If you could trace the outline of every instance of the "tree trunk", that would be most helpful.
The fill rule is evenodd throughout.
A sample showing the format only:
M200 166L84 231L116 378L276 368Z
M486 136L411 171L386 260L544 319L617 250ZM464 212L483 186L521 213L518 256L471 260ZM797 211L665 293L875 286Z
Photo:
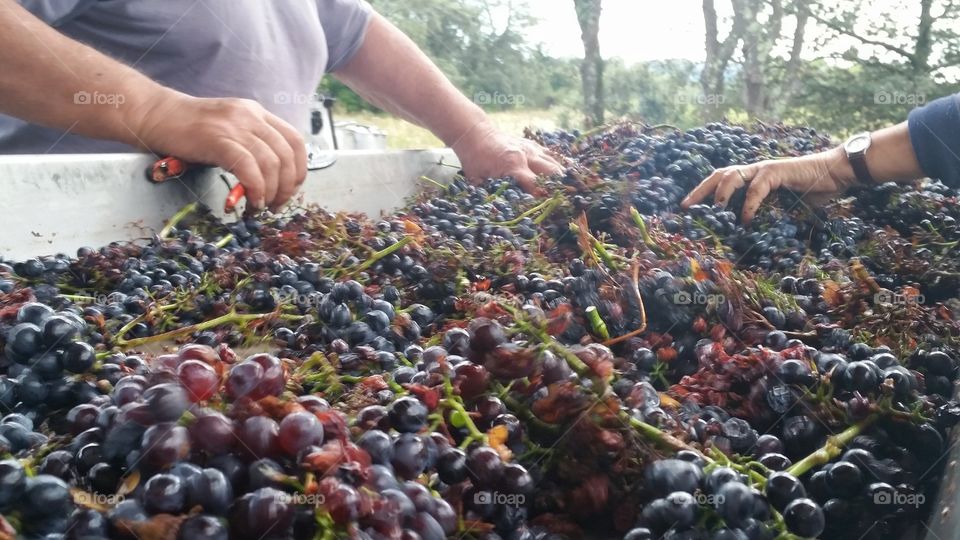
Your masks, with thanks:
M705 122L716 120L721 116L723 99L725 88L725 78L726 70L740 40L745 26L745 21L739 14L743 13L744 0L733 0L734 12L733 26L728 35L721 42L719 38L718 21L714 0L703 0L702 4L705 26L705 45L706 57L700 77L700 81L703 97L701 111L702 117Z
M921 0L921 12L918 27L917 38L914 52L914 56L911 60L914 70L919 75L927 76L929 69L929 62L932 49L932 38L931 33L934 20L931 12L933 0Z
M585 54L580 68L583 90L585 121L588 127L592 127L603 124L605 107L603 78L604 64L600 50L599 33L601 9L601 0L574 0L578 20L581 31Z
M781 92L777 103L772 109L779 115L788 106L799 88L801 61L801 55L804 45L806 28L810 18L810 13L804 2L799 1L795 3L796 9L796 26L793 38L790 57L787 63Z
M744 37L743 54L744 58L745 108L750 116L756 118L764 118L769 115L771 108L771 98L766 71L768 61L781 31L784 12L782 0L771 0L772 11L767 20L761 23L758 18L764 4L763 0L751 0L745 6L743 16L747 21Z

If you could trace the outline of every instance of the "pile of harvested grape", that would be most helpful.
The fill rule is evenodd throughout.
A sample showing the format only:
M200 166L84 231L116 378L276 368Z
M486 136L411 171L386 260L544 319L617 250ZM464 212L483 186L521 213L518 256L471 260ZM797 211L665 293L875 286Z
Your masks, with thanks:
M544 197L525 195L510 179L491 179L480 185L430 183L405 209L379 219L306 208L224 224L200 206L189 205L153 238L0 265L0 538L243 539L640 539L911 538L925 531L946 461L950 431L960 414L953 397L960 326L953 318L960 281L960 210L954 193L936 182L878 188L813 208L789 193L767 205L747 228L737 222L736 208L678 207L683 196L714 168L824 150L830 142L810 129L714 124L691 130L624 124L589 133L528 133L571 161L565 177L543 181Z

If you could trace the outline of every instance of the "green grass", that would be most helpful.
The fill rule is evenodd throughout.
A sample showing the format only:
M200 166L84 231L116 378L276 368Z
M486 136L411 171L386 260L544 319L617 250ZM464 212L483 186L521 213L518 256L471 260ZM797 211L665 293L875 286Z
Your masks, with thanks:
M366 112L350 113L334 111L335 121L352 121L362 124L374 126L386 132L388 147L394 149L418 149L443 147L441 141L428 131L391 115ZM569 112L560 109L542 110L516 110L489 112L490 116L499 128L509 133L521 135L525 127L537 129L551 130L566 125Z

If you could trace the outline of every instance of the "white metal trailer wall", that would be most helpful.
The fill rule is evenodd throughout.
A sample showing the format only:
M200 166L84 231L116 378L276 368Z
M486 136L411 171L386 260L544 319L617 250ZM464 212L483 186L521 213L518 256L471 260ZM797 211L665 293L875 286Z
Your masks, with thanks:
M88 155L29 155L0 157L0 257L8 260L61 252L72 254L81 246L99 247L112 241L127 240L148 236L162 227L165 219L190 202L201 201L221 214L228 187L219 178L220 170L207 170L185 181L177 179L158 186L146 181L145 171L156 159L153 155L131 154L93 154ZM302 192L303 202L314 203L333 211L358 211L374 216L397 207L421 187L419 177L425 176L441 182L449 180L455 174L458 161L450 150L440 149L411 151L337 151L337 162L330 168L310 172Z

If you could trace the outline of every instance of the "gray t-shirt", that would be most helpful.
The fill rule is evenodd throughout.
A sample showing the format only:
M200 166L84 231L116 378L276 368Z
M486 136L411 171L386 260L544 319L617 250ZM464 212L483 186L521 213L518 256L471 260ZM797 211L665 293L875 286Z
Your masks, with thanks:
M133 67L164 85L198 97L237 97L254 99L304 133L308 133L310 99L324 73L334 71L348 61L361 45L372 10L365 0L19 0L20 4L64 34ZM0 113L0 154L126 152L134 149L118 142L96 140L30 124Z

